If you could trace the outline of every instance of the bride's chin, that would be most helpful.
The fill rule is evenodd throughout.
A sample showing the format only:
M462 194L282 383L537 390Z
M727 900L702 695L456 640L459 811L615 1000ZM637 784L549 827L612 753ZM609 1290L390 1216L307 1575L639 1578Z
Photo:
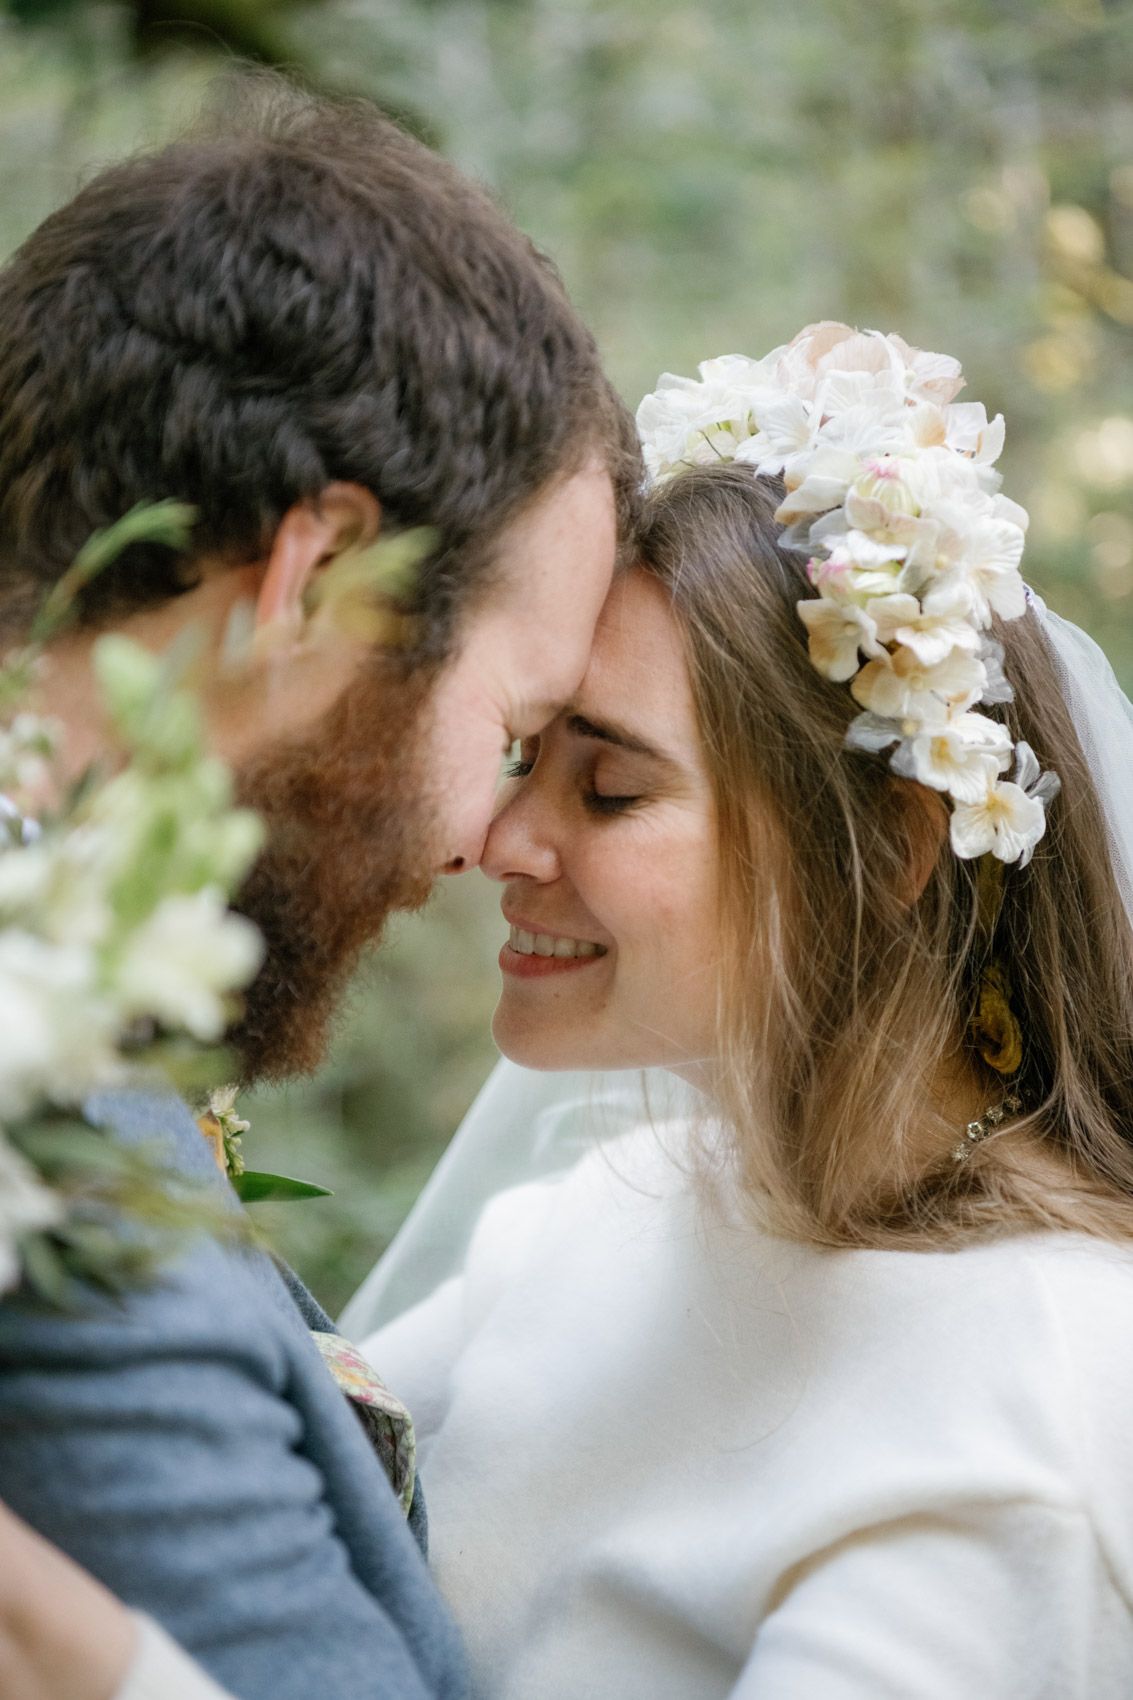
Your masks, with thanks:
M575 1043L552 1022L525 1018L508 1009L506 996L497 1007L492 1022L492 1036L499 1051L504 1057L520 1066L537 1071L584 1069L595 1066L593 1058L577 1053L587 1049Z
M497 1008L492 1024L492 1035L498 1049L503 1057L523 1067L537 1070L555 1067L554 1063L546 1060L553 1048L547 1044L546 1035L534 1030L526 1023L513 1022Z

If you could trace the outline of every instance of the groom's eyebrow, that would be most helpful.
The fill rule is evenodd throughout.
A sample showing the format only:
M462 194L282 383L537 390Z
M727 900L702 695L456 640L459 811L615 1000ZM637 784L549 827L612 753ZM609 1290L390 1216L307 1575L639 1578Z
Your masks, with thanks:
M596 722L576 712L570 712L565 723L568 730L577 736L599 740L660 762L672 764L674 758L656 747L634 732L613 722Z

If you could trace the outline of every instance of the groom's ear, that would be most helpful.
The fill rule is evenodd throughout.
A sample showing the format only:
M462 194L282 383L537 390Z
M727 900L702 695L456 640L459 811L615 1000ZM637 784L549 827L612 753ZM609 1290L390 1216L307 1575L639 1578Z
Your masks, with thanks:
M269 550L255 603L256 638L270 647L296 641L302 632L305 616L304 599L318 572L348 548L367 545L375 541L380 531L381 509L376 497L365 486L339 481L326 486L319 496L293 505L282 518Z

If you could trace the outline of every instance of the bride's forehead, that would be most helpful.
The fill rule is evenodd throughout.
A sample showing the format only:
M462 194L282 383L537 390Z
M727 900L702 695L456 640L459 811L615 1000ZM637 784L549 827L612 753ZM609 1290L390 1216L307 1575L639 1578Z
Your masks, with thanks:
M692 700L683 637L666 588L645 569L637 566L618 578L610 592L597 626L590 663L577 700L583 710L601 710L621 720L649 718L668 724L691 724Z
M597 658L618 653L626 660L648 653L652 659L683 663L683 646L669 591L645 566L634 566L616 578L607 597L597 624L594 651Z

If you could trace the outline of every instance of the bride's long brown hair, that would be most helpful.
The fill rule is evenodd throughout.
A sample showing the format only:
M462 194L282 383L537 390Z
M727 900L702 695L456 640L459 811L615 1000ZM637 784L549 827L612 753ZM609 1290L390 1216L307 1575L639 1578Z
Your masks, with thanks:
M782 490L741 467L724 465L683 473L651 496L644 518L644 566L667 586L685 636L696 707L718 814L723 951L719 998L719 1101L733 1128L743 1177L786 1232L825 1245L938 1246L978 1233L1052 1226L1133 1238L1133 932L1113 870L1103 811L1061 691L1053 657L1034 612L997 630L1016 700L994 711L1063 782L1044 837L1028 867L1007 866L993 929L980 914L978 864L958 860L949 847L944 806L934 793L891 775L885 758L846 750L845 731L857 708L847 687L826 681L811 665L796 602L811 593L802 556L779 549L773 514ZM988 961L1006 968L1023 1043L1023 1065L1014 1080L1026 1109L958 1163L951 1154L963 1130L932 1105L934 1085L949 1068L982 1083L990 1106L1010 1088L983 1064L970 1027Z

